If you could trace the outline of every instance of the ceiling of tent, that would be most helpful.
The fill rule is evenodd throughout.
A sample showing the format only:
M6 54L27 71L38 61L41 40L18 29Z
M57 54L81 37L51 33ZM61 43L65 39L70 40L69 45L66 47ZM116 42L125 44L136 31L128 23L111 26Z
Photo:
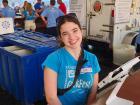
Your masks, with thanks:
M23 3L25 0L8 0L10 6L13 7L20 6L20 8L23 4ZM69 7L69 0L63 0L63 2L67 5L65 6ZM29 2L33 4L34 5L35 4L37 0L27 0ZM41 0L45 2L45 5L49 5L49 1L51 0ZM2 0L0 0L0 8L2 8L3 7L2 2Z

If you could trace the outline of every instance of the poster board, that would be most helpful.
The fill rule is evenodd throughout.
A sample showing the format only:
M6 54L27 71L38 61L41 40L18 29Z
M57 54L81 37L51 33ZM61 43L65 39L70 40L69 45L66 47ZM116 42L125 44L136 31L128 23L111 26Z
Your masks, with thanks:
M131 8L132 0L115 0L115 23L125 23L130 21L130 14Z
M81 24L82 28L85 28L86 26L86 0L69 0L69 5L70 3L69 7L69 11L67 12L72 13L76 13L77 16Z
M0 35L11 33L14 33L14 29L13 20L12 18L0 18Z

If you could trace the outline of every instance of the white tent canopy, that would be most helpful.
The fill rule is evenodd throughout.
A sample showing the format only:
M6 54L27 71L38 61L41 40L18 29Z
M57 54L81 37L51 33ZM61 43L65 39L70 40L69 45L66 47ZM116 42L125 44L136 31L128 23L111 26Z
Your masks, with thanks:
M16 7L17 6L22 7L23 5L23 3L25 0L8 0L10 6L12 7ZM35 4L37 0L26 0L27 1L31 3L33 6ZM65 6L69 7L69 0L63 0L63 2L67 5ZM45 2L45 5L49 5L49 1L51 0L41 0ZM0 8L2 8L3 7L2 2L2 0L0 0Z

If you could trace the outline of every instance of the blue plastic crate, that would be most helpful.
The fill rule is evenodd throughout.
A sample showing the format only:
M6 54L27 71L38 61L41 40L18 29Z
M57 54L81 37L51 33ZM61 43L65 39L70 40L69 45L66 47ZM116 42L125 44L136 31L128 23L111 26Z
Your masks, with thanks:
M4 88L5 89L16 97L16 99L26 104L30 104L35 102L35 101L43 99L43 70L41 69L41 65L44 60L48 54L54 50L54 49L44 52L32 52L31 54L23 56L15 53L21 50L9 51L5 50L2 46L0 49L0 53L1 61L2 65L3 77L0 77L1 80L3 78L4 83L2 84Z
M32 35L31 37L29 33L29 36L28 33L23 34L25 35L19 35L17 36L13 35L9 35L3 36L4 40L7 42L11 43L15 45L19 45L27 49L33 50L36 51L42 51L49 50L51 48L57 48L58 46L58 44L55 38L54 40L54 37L48 37L50 38L44 37L43 36L40 40L38 36L34 35L34 38ZM39 40L37 40L38 37ZM36 38L36 41L35 39ZM43 41L40 41L41 40Z
M9 45L11 44L3 40L0 40L0 47L7 45Z
M0 86L3 87L4 83L4 76L3 78L4 74L3 76L2 62L2 55L0 53ZM2 40L0 40L0 47L8 45L12 45L10 44L9 43Z
M41 67L42 62L44 61L48 54L49 54L58 48L58 45L56 40L50 37L47 37L39 33L33 34L35 33L25 32L20 32L22 33L16 32L16 34L12 34L4 36L3 37L5 42L7 43L13 44L11 45L6 45L0 46L0 81L4 81L2 82L0 82L0 85L10 93L15 96L17 100L21 101L24 105L28 105L33 103L39 100L43 99L43 95L44 91L43 86L43 71ZM13 47L17 46L19 47L11 50L11 46ZM32 39L29 35L34 36ZM28 53L27 53L23 51L28 51ZM40 40L35 40L38 39Z

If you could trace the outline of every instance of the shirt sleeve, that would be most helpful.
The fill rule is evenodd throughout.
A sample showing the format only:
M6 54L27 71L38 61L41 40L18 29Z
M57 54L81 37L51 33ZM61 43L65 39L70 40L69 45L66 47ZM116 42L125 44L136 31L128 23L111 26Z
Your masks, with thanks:
M34 5L35 11L37 8L37 4Z
M99 73L101 69L97 58L98 57L94 56L93 61L94 74L98 73L98 71Z
M42 64L42 69L44 70L45 67L48 68L52 69L53 71L58 72L59 62L57 55L58 54L51 53L53 54L48 55L48 56Z
M48 13L48 9L46 9L41 13L42 14L40 15L45 17Z
M24 16L25 18L27 15L27 11L25 9L22 13Z
M2 8L2 15L5 16L6 15L5 12L4 8Z
M59 8L59 16L63 16L64 14Z

